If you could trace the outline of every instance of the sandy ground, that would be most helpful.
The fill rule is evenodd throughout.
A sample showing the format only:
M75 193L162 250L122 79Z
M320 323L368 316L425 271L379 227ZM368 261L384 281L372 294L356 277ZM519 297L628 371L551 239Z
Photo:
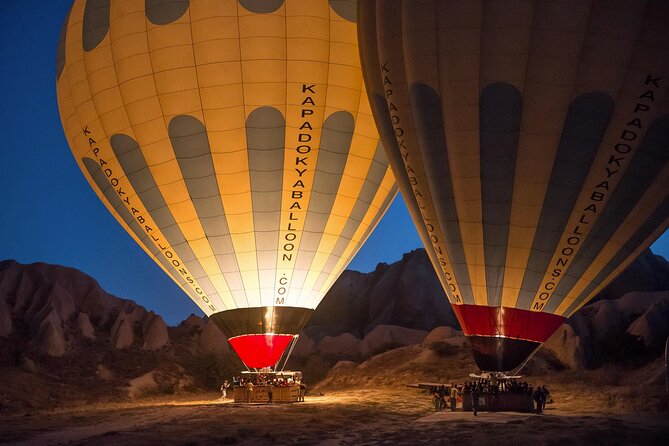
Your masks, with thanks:
M74 410L5 417L0 420L0 444L15 445L125 445L290 444L296 445L433 444L482 445L570 445L577 444L600 445L662 445L669 436L669 416L666 412L658 414L619 410L610 411L575 398L559 399L548 406L545 415L482 412L478 417L462 412L432 412L432 398L418 390L409 388L385 388L374 390L353 390L330 392L322 396L310 396L305 403L265 405L246 405L219 401L214 394L200 395L195 399L145 401L141 403L102 405Z

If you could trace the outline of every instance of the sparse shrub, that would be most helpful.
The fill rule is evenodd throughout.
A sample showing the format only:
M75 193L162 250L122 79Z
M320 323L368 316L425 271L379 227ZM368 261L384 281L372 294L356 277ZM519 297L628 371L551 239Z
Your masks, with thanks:
M444 341L439 341L428 344L429 349L438 356L444 357L454 355L459 351L459 347L448 343Z

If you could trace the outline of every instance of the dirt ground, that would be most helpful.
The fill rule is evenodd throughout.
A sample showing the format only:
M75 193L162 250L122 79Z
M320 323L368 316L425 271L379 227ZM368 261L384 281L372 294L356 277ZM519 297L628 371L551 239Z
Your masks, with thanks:
M336 391L309 397L305 403L265 405L245 405L219 401L214 393L176 400L156 399L133 403L100 405L74 410L7 416L0 419L0 445L115 445L119 444L184 445L232 444L247 445L275 444L306 445L318 444L327 445L403 444L512 445L526 444L537 445L661 445L669 438L669 414L607 408L603 399L567 397L558 391L544 415L482 412L478 417L462 412L433 412L431 397L419 390L405 387Z

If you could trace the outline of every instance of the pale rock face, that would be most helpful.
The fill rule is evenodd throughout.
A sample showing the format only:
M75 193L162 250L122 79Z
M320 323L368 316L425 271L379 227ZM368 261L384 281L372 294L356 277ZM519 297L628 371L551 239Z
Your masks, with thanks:
M76 312L76 308L73 296L66 290L58 284L55 283L48 296L47 305L51 305L58 313L62 321L68 321Z
M49 355L58 357L64 354L67 348L64 331L62 325L62 321L55 309L51 309L48 313L43 315L40 320L36 318L31 325L31 342L40 349Z
M182 326L183 325L190 328L203 328L205 325L206 321L202 318L193 314L192 314L182 322Z
M144 324L143 331L143 340L144 340L142 348L145 350L157 350L167 345L169 341L167 327L161 316L156 315L152 312L150 312Z
M646 346L654 350L660 350L663 346L669 334L669 293L666 299L658 301L649 308L628 327L627 333L641 338Z
M436 342L444 341L448 339L456 337L463 333L454 328L447 326L441 326L435 328L427 335L423 341L423 344L430 344Z
M111 335L112 345L117 349L124 349L128 348L133 344L135 327L140 326L147 316L146 310L129 301L125 301L122 305L119 313L111 329Z
M130 319L124 319L117 319L118 325L116 322L113 328L111 336L111 342L113 347L120 350L126 349L130 347L134 341L133 325Z
M580 337L576 335L573 328L568 324L564 324L543 344L542 349L552 352L562 364L572 369L582 369L584 364L583 353L581 347L581 341Z
M155 375L156 374L155 370L147 373L131 380L128 382L129 388L127 389L129 398L134 398L140 395L144 391L157 386L157 383Z
M396 326L382 325L378 325L364 338L360 346L360 351L365 357L376 353L384 349L410 345L421 344L427 335L428 331L418 330Z
M93 327L87 314L80 312L77 317L77 326L80 333L84 337L92 340L96 339L94 326Z
M349 333L344 333L334 337L328 336L324 337L318 345L318 350L323 354L342 357L358 357L361 353L361 345L362 341Z
M198 345L201 351L208 353L221 354L228 352L230 350L230 346L225 336L214 323L208 320L202 330Z

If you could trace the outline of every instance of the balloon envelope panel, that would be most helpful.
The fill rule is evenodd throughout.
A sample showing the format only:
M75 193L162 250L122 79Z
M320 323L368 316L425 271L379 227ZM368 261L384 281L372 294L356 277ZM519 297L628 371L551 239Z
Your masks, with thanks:
M229 337L256 336L232 345L257 368L276 363L276 351L283 352L285 336L293 337L368 236L396 194L396 186L374 124L363 83L358 56L355 5L350 2L291 0L76 0L62 28L56 56L58 105L63 125L74 156L95 192L123 227L208 316L226 314L213 319Z
M399 185L434 266L466 334L470 336L479 368L490 371L514 369L558 328L563 321L590 299L667 229L669 218L669 101L669 6L664 2L420 1L362 1L358 10L360 45L365 79L374 115Z

